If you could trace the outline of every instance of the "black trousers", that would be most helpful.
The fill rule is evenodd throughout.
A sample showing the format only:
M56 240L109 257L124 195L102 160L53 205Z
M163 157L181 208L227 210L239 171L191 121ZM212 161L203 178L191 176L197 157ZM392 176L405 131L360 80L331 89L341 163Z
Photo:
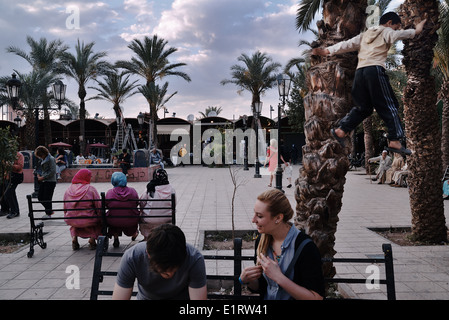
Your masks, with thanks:
M0 184L0 190L6 190L1 201L1 211L8 212L15 214L20 214L19 206L16 193L16 189L19 184L23 182L23 173L16 173L10 172L10 180L4 180L4 184Z
M39 188L38 195L38 199L44 207L47 215L52 215L53 211L52 210L52 203L50 202L45 202L47 201L51 201L53 196L54 190L57 182L53 182L45 181L40 183Z
M398 140L404 137L404 133L398 113L398 108L399 104L397 99L390 84L388 75L386 73L384 68L380 66L369 66L363 68L357 69L355 74L352 92L353 101L355 105L349 113L340 121L339 126L342 130L348 133L352 131L365 119L370 116L375 109L388 128L388 140Z

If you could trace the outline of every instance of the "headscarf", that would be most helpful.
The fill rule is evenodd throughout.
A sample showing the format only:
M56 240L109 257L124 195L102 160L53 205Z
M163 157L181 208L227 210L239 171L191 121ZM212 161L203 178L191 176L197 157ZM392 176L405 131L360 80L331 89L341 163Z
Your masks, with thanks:
M147 185L147 193L152 197L153 197L156 190L155 189L156 185L157 186L169 184L167 172L163 169L159 168L153 172L153 178Z
M111 181L112 185L115 187L126 187L127 183L127 179L125 174L121 172L115 172L112 174Z
M164 169L160 168L153 173L153 180L155 180L157 185L164 185L169 184L168 178L168 174L167 173Z
M86 169L80 169L75 175L72 180L72 184L90 184L92 173L90 170Z

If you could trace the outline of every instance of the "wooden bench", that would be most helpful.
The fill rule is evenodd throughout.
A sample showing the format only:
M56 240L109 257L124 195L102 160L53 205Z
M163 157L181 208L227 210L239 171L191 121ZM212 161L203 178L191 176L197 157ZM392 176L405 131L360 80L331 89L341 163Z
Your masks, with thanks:
M214 280L233 281L233 289L232 294L208 293L208 299L217 300L256 300L260 299L260 295L250 294L245 294L242 289L242 285L238 279L242 271L242 261L254 261L254 255L246 256L242 256L242 239L234 238L234 255L204 255L205 261L212 260L222 260L233 261L233 275L226 275L206 274L208 281ZM385 268L385 279L379 279L379 284L386 285L387 291L387 300L396 300L393 264L392 249L390 244L382 244L383 253L382 257L368 258L343 258L323 259L323 262L343 263L384 264ZM104 280L104 276L114 277L117 275L117 271L102 270L103 260L104 257L121 257L124 252L108 252L108 239L102 235L98 240L94 266L90 300L97 300L99 295L112 295L113 291L100 289L100 285ZM329 284L332 283L366 283L370 280L366 278L329 278L324 281ZM137 292L133 291L133 296L137 295Z
M43 249L47 248L47 244L44 240L44 233L43 229L45 221L49 221L71 219L101 219L102 227L102 234L106 235L108 230L107 215L108 208L107 205L107 201L119 201L115 199L106 199L104 191L100 195L100 199L88 200L73 200L69 201L59 200L46 201L47 203L51 202L55 213L49 218L36 217L36 214L45 214L45 210L43 207L41 202L33 199L31 195L27 195L28 208L29 212L28 214L30 221L30 249L27 255L30 259L34 254L34 246L38 245ZM64 203L87 202L91 202L93 201L97 201L101 202L100 215L91 217L64 217L64 214L60 215L56 212L64 212L63 207ZM171 216L161 215L144 216L146 219L166 217L171 218L171 223L176 225L176 198L175 194L172 194L170 199L147 199L143 200L139 199L128 199L127 202L143 201L160 202L170 202L170 207L152 207L151 210L164 210L171 209ZM114 218L134 218L137 216L114 216ZM72 211L80 210L81 211L85 209L69 209ZM131 209L135 209L135 207L128 207ZM128 209L128 208L118 208L121 209Z

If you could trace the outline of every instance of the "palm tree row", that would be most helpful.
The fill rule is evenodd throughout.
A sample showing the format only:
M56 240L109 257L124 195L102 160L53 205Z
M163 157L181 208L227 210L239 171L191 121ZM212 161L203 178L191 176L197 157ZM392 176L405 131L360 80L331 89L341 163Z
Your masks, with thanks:
M29 54L18 47L8 47L7 52L15 54L25 59L32 67L32 71L29 75L25 75L15 70L22 83L22 87L20 99L27 122L27 141L34 141L33 136L35 124L33 112L41 106L44 114L45 144L51 143L51 132L48 108L53 103L51 94L47 93L48 87L63 76L73 78L78 86L80 130L80 136L85 137L85 122L86 114L85 101L93 99L101 99L111 102L116 116L122 116L121 104L129 97L140 92L148 102L150 109L150 117L156 124L157 116L157 110L163 107L176 92L165 98L168 88L168 81L161 86L157 85L158 80L170 75L179 76L190 82L190 76L176 69L186 64L182 63L170 64L168 59L170 55L176 52L176 48L166 48L167 41L160 39L155 35L151 38L145 37L143 41L134 39L128 47L136 54L130 61L117 61L114 65L106 61L107 53L103 51L99 52L94 51L94 42L86 43L77 41L74 54L68 52L69 47L65 45L59 39L49 42L44 38L37 41L28 36L27 42L31 49ZM86 99L87 94L86 87L90 81L95 81L98 87L89 87L99 92L96 96ZM131 82L130 75L136 75L142 77L145 81L144 85L139 86L136 81ZM10 104L2 85L0 104ZM154 143L157 147L157 127L153 126ZM80 150L84 150L85 142L81 137L80 142ZM64 105L72 107L73 103L67 99ZM0 80L6 84L7 78ZM100 81L100 77L104 77L104 81Z

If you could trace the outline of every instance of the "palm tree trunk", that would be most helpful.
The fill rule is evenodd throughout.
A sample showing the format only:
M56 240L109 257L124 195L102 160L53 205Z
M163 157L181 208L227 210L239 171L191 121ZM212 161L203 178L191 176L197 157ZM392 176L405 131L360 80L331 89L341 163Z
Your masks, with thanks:
M322 257L330 258L334 256L335 234L338 220L338 214L341 209L345 178L349 165L348 156L348 148L343 149L337 141L331 137L330 130L352 107L351 88L357 62L357 53L350 53L326 58L312 57L312 65L307 74L308 94L304 99L306 121L304 125L306 144L303 148L303 163L295 192L297 203L295 224L311 236L318 247ZM340 41L349 39L359 34L364 26L367 0L353 1L343 0L337 3L325 0L323 4L323 20L317 23L320 36L318 42L311 46L328 46ZM336 274L332 263L327 263L322 267L325 277L332 277Z
M49 114L47 101L44 101L43 105L44 123L43 121L44 129L44 136L45 146L47 146L52 143L52 136L51 129L50 116Z
M413 153L407 160L410 173L408 179L412 220L412 233L415 240L436 243L447 241L447 236L442 195L441 173L442 169L441 136L439 129L439 120L436 105L436 92L434 79L430 74L434 47L438 37L436 31L439 25L438 0L406 0L400 7L400 14L402 18L404 28L411 28L417 22L425 17L428 19L423 33L413 39L404 41L403 60L408 78L407 84L404 93L404 108L405 122L408 138L408 145Z
M449 81L445 80L443 83L440 90L440 96L443 103L442 116L442 135L441 148L442 152L443 172L449 165Z
M150 106L150 118L151 116L153 126L152 127L152 141L154 145L154 148L158 148L157 128L157 114L156 105L153 103L151 103ZM153 147L150 144L149 148Z
M80 120L80 152L84 153L85 149L86 142L85 141L85 114L86 116L85 103L86 91L83 85L80 85L78 93L80 100L80 108L79 112Z
M373 133L372 117L370 116L363 121L364 134L365 154L365 166L366 174L370 174L372 172L370 166L371 164L367 161L371 158L375 156L375 151Z
M35 120L35 114L34 109L30 107L26 109L25 119L26 117L25 138L24 140L25 144L25 150L33 150L39 145L36 145L35 140L36 142L35 128L37 124Z

